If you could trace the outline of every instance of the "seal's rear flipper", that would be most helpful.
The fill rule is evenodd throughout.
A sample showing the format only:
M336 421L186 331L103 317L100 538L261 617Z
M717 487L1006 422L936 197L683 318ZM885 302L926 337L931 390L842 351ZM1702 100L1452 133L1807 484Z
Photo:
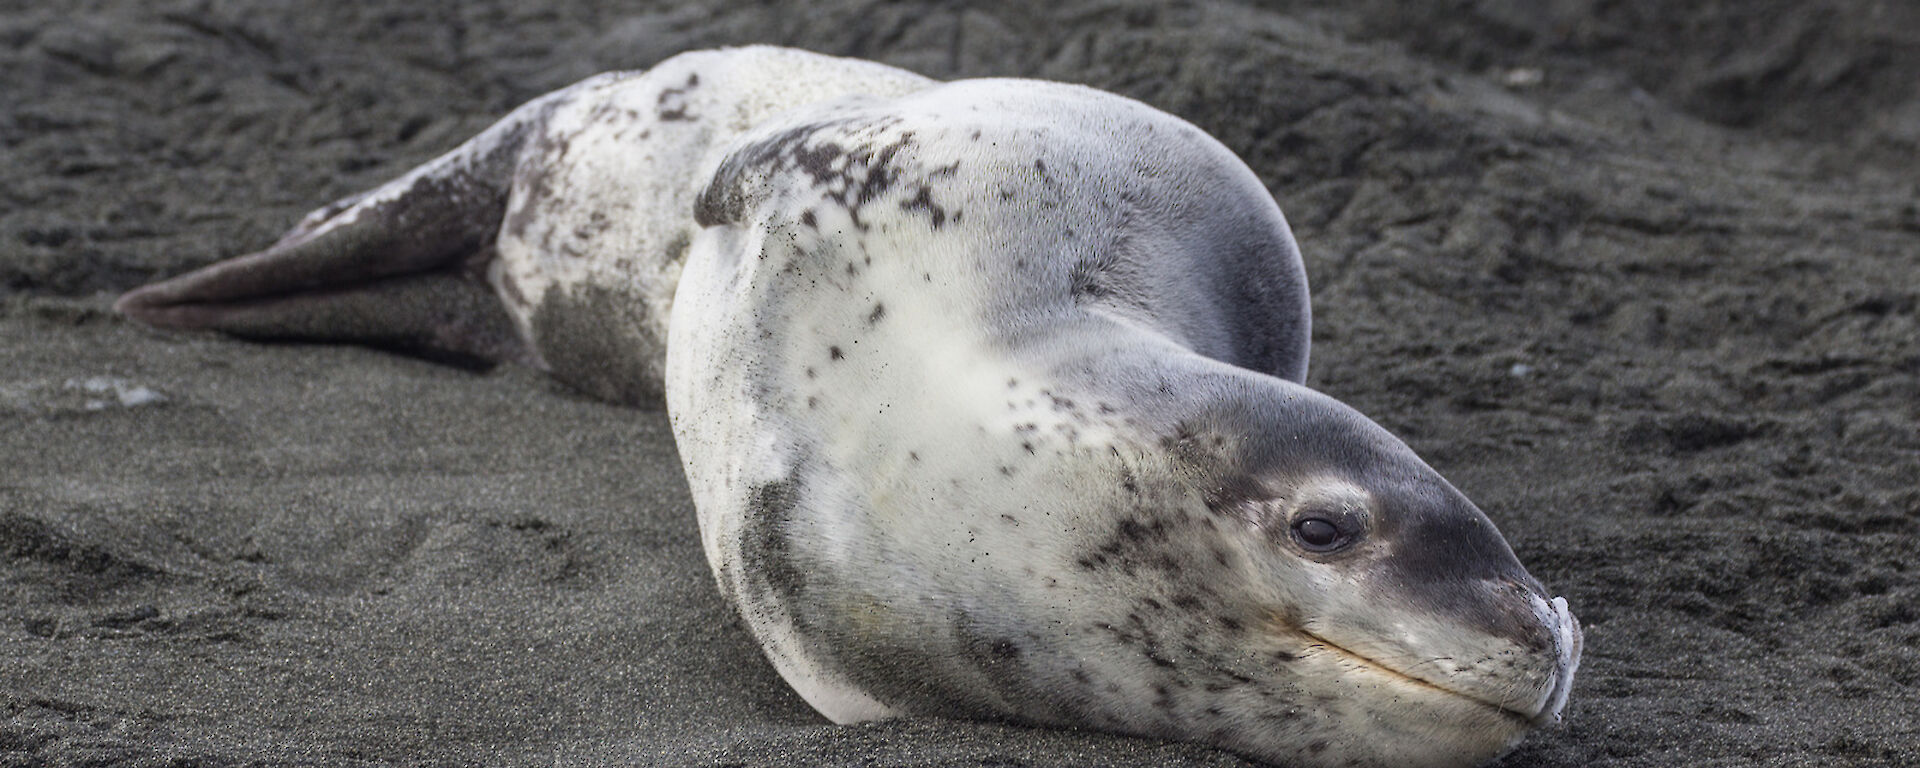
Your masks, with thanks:
M191 296L175 304L158 298L161 289L223 286L222 276L197 272L129 292L115 306L127 316L159 327L215 330L252 339L348 342L395 350L454 364L478 366L501 362L527 362L530 358L507 313L486 284L446 270L396 276L336 289L314 289L232 300L204 301Z
M486 279L519 148L545 117L548 98L528 104L457 149L385 185L316 210L266 250L217 263L125 294L115 309L139 321L168 328L217 330L248 338L353 342L401 350L437 359L474 363L526 361L532 358Z

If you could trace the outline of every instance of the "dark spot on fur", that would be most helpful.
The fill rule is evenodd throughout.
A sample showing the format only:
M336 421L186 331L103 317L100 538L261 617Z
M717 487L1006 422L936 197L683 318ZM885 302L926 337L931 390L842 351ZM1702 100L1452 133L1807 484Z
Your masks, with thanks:
M792 165L812 175L818 184L837 175L831 169L832 161L844 152L837 144L826 142L810 148L807 143L815 134L848 125L848 121L828 121L798 126L741 148L727 156L703 190L695 205L695 219L702 226L739 222L744 217L747 205L748 185L759 185L766 175Z
M715 181L709 183L695 203L694 216L696 223L702 227L710 227L722 224L737 223L744 217L746 202L739 188L735 186L718 184L718 176Z
M801 213L800 222L807 227L817 229L818 227L816 217L813 210L809 209Z
M696 117L688 113L686 93L698 85L698 76L694 75L689 77L686 85L676 88L666 88L661 91L656 102L656 117L662 121L689 121Z
M829 350L830 360L837 361L844 359L844 354L841 348L837 346L830 346Z
M583 242L590 241L609 227L610 223L606 221L604 214L595 211L590 222L576 226L572 234L574 240Z
M825 185L839 175L833 168L834 162L847 153L839 144L832 142L823 142L815 146L797 145L792 149L791 155L794 166L807 173L816 186Z
M1086 259L1075 263L1069 272L1069 284L1072 295L1078 299L1098 300L1110 295L1109 289L1098 280L1098 274Z
M759 593L758 597L786 607L797 624L801 617L791 604L807 587L809 578L808 570L795 562L788 538L788 527L794 518L799 501L799 490L793 480L783 480L752 487L748 492L746 522L741 533L742 566L750 588Z
M889 189L899 171L892 167L893 158L900 150L913 146L915 135L913 131L906 131L901 133L896 142L880 149L873 162L869 164L868 177L864 181L855 203L864 205Z
M1022 650L1011 640L1006 638L999 638L992 642L989 649L994 657L1004 660L1013 660L1019 658Z
M691 244L691 238L685 231L675 235L663 248L661 253L662 263L671 264L683 263Z
M526 158L522 160L514 172L514 182L523 186L526 191L526 202L505 211L504 231L514 238L524 238L526 229L537 214L542 201L551 199L553 195L550 183L551 170L558 166L570 149L570 140L541 130ZM537 122L543 126L547 115L542 115ZM503 189L502 204L506 202Z
M1068 274L1069 290L1075 301L1085 303L1098 302L1142 309L1147 309L1148 279L1140 270L1138 258L1132 253L1133 247L1129 240L1123 239L1073 262Z
M930 187L924 185L919 188L916 196L900 204L901 209L905 211L924 210L929 214L932 228L936 230L941 229L946 221L947 215L944 209L932 200Z
M883 304L876 303L868 315L866 321L868 325L872 325L876 324L885 317L886 311Z
M896 165L899 153L916 145L914 131L903 131L889 138L880 138L886 129L900 122L898 118L850 118L798 126L747 145L727 156L702 192L695 208L695 218L703 226L738 222L745 214L750 198L759 198L767 187L766 179L788 168L806 172L816 190L826 199L845 209L856 228L865 232L869 226L861 218L861 208L888 193L909 169ZM901 204L905 210L926 210L937 228L947 222L947 213L932 201L929 190ZM955 171L956 164L926 172L926 177Z

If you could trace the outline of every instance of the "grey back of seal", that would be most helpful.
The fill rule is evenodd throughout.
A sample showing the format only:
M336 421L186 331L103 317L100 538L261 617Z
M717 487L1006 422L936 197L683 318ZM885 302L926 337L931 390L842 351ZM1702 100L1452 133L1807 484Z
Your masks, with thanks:
M1083 87L1027 80L988 79L945 83L886 100L852 99L817 105L783 115L737 142L712 177L694 210L701 224L770 228L798 224L799 234L854 238L856 247L950 272L950 282L913 293L969 293L981 297L980 323L1004 337L1047 319L1093 313L1154 332L1201 355L1296 382L1305 377L1310 315L1303 264L1284 218L1256 177L1225 147L1184 121L1125 98Z

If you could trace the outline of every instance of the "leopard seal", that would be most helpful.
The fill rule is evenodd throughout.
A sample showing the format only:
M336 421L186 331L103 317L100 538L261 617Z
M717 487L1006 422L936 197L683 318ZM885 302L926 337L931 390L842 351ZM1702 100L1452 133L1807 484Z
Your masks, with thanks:
M468 360L525 362L607 400L644 404L664 397L716 581L779 672L818 712L839 723L912 715L986 719L1196 741L1284 765L1461 766L1492 759L1564 709L1582 640L1572 613L1523 568L1488 517L1395 437L1341 402L1305 386L1310 318L1304 267L1289 228L1266 188L1230 151L1191 124L1132 100L1075 85L1003 79L938 82L872 63L757 47L681 54L645 72L605 74L530 102L461 147L383 186L316 210L272 247L127 293L118 309L146 323L259 337L349 340Z

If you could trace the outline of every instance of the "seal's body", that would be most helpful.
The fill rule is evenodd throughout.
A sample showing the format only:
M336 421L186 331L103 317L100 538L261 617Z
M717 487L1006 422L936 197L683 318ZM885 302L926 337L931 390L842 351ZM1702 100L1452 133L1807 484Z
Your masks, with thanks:
M1303 267L1282 215L1258 180L1225 148L1189 124L1130 100L1077 86L1012 79L937 83L875 64L755 47L678 56L643 74L607 74L532 102L461 148L384 187L319 210L273 248L128 294L122 310L155 324L396 344L456 356L529 362L606 399L646 403L663 391L716 578L782 675L815 707L838 723L909 714L1013 720L1202 741L1271 761L1305 765L1462 765L1488 759L1563 707L1581 639L1569 612L1524 571L1486 517L1398 441L1348 407L1303 386L1310 322Z

